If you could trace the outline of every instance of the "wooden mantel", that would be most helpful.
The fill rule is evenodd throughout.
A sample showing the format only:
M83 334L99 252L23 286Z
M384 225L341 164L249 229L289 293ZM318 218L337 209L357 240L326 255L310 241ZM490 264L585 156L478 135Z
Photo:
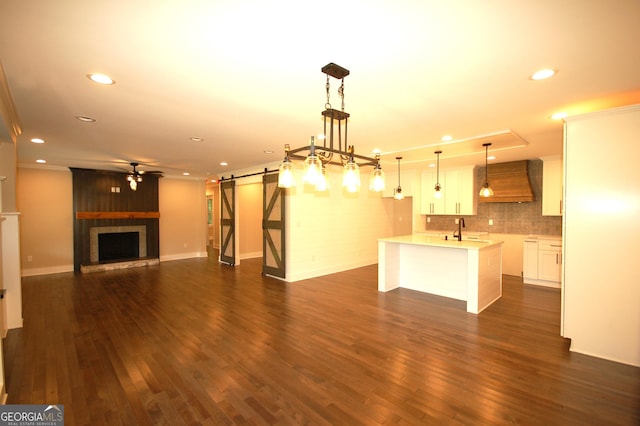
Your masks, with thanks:
M160 213L158 212L145 211L139 212L111 211L106 212L76 212L76 219L160 219Z

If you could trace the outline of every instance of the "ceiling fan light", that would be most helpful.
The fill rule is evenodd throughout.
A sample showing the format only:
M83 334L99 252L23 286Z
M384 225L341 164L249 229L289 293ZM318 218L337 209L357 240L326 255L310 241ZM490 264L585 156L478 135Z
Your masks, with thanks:
M137 189L137 183L135 179L130 179L129 185L131 190L134 191L138 190Z

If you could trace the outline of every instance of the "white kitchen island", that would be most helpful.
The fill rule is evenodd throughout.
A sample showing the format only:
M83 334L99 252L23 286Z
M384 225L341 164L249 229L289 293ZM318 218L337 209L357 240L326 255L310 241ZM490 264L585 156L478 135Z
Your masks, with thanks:
M450 240L432 236L412 234L404 236L378 239L378 290L385 292L400 287L465 301L467 302L467 312L477 314L501 297L502 293L502 241Z

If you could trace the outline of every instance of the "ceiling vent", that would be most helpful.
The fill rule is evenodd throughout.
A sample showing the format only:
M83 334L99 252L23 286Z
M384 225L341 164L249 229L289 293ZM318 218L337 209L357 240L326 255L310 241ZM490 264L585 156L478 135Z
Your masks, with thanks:
M528 160L518 161L494 164L488 165L488 179L494 195L488 198L480 197L478 202L487 203L527 202L531 202L535 200L533 190L529 179L528 170Z

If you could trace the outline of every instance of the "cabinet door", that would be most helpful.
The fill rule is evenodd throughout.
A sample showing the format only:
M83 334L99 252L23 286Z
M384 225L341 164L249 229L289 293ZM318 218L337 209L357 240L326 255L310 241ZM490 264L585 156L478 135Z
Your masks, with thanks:
M561 252L553 250L540 250L538 254L538 279L543 280L557 282L561 282Z
M474 182L474 167L466 167L468 168L446 169L445 176L444 192L445 196L445 214L452 215L476 215L476 204L477 199L475 195Z
M416 178L416 170L403 170L400 174L400 186L405 197L409 197L413 196L413 183ZM394 190L398 187L398 172L385 172L385 189L382 196L385 197L389 197L393 198L395 194Z
M543 161L542 204L542 215L547 216L561 216L563 213L563 184L562 161L559 157L545 157Z
M525 240L523 248L523 279L538 279L538 241L533 241Z
M444 191L441 198L434 198L434 190L437 180L437 176L435 171L427 170L423 170L421 176L421 214L425 215L436 214L444 214Z

